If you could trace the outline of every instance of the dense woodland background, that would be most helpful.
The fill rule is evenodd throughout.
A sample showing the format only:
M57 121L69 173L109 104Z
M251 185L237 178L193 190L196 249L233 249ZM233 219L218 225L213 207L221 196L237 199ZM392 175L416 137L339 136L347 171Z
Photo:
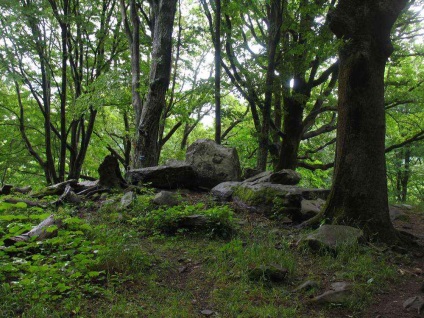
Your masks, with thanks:
M423 307L424 237L424 23L423 0L12 0L0 0L0 317L382 317L415 317ZM170 159L185 160L187 148L200 138L212 139L225 146L236 147L245 174L267 170L259 180L222 183L220 178L207 185L192 161L186 189L172 189L168 176L158 178L162 185L122 179L115 161L119 160L122 172L137 174ZM236 161L234 178L239 179L240 169ZM176 166L152 168L168 172ZM283 175L291 176L291 182L281 182ZM174 175L178 186L183 173Z
M275 169L296 168L303 175L303 185L329 188L331 184L337 121L337 98L338 48L341 44L329 29L327 13L336 5L336 1L184 1L177 3L172 35L172 65L169 88L166 93L166 106L160 113L157 142L160 164L171 158L184 159L187 145L200 138L217 139L223 144L237 148L243 168ZM0 85L0 143L0 183L17 185L54 183L70 178L89 176L96 177L99 164L110 151L117 155L125 169L135 166L140 155L133 156L142 106L148 98L155 20L154 1L79 0L47 1L3 1L1 2ZM422 1L409 2L391 33L395 49L387 64L385 76L386 134L386 153L390 200L418 203L423 201L424 148L423 111L424 91ZM220 100L220 126L214 124L217 101ZM220 61L221 73L215 66L214 57Z

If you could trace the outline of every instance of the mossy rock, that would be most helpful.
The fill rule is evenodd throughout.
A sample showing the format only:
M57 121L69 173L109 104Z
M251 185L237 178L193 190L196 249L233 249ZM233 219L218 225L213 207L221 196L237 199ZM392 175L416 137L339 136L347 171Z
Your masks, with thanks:
M298 188L291 186L266 183L255 184L251 183L243 183L235 188L232 196L235 203L240 207L256 213L261 213L270 216L278 215L279 216L287 215L292 216L296 216L300 214L301 201L302 199L301 192Z
M250 268L248 272L248 276L251 281L258 281L267 282L280 283L285 281L288 274L288 270L279 266L275 264L269 265L263 265L257 266Z
M310 234L303 240L312 250L317 251L324 250L337 251L338 247L354 246L359 242L363 240L363 231L359 229L353 227L341 225L324 225L319 228Z

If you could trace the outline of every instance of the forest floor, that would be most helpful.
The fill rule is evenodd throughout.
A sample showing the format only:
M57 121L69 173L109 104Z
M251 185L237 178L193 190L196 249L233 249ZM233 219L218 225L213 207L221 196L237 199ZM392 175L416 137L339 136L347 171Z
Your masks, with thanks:
M364 311L363 318L388 318L403 317L407 318L424 317L424 307L421 314L416 310L405 311L403 304L406 300L412 297L419 296L424 297L424 213L419 211L410 211L405 213L408 217L393 221L395 226L398 230L405 231L412 234L418 238L417 242L419 246L415 252L410 253L410 262L403 264L394 264L397 268L398 273L402 276L401 280L395 284L389 285L386 290L373 296L372 304Z
M40 242L34 241L0 249L0 317L285 317L340 318L345 317L366 318L419 317L417 310L408 312L403 307L404 301L411 297L424 295L420 290L424 282L424 213L415 209L402 209L402 215L394 222L397 228L418 236L421 247L394 250L384 245L370 244L339 248L336 253L325 251L313 252L299 242L311 230L298 230L278 219L271 220L262 216L216 204L206 193L179 193L184 203L176 207L159 209L151 204L152 193L138 195L134 204L125 210L119 207L122 194L104 195L96 202L86 202L78 207L65 205L53 211L19 206L0 207L0 246L5 238L30 228L51 213L62 216L63 224L56 237ZM342 303L324 304L314 301L314 297L328 290L333 282L347 282L353 285L349 298ZM174 228L176 220L185 215L206 215L215 221L212 225L200 231ZM252 272L258 268L263 269L269 266L286 269L288 273L285 281L273 281L264 276L255 278ZM294 290L307 280L317 283L310 290Z

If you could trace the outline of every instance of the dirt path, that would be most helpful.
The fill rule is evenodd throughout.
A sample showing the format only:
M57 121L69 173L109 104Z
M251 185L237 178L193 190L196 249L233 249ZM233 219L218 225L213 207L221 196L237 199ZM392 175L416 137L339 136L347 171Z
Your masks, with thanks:
M424 297L424 213L419 213L406 211L407 218L402 220L398 220L394 222L397 229L408 232L419 238L418 242L420 246L412 253L414 256L413 260L407 264L400 263L398 266L398 273L403 276L400 283L393 286L385 292L375 296L374 304L367 309L362 317L365 318L409 318L424 317L424 310L419 315L417 310L406 311L403 307L403 303L408 299L415 296L419 296Z

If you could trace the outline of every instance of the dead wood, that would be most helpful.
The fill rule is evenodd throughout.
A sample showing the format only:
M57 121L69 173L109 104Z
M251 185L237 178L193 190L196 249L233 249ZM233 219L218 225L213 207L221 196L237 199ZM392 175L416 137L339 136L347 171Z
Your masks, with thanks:
M79 183L78 182L78 181L74 179L72 179L47 187L40 192L32 195L32 197L38 198L42 198L46 196L53 195L61 195L64 191L68 184L72 187Z
M72 188L70 184L68 184L65 188L65 189L62 195L55 201L50 204L58 206L66 202L78 204L82 201L81 198L72 191Z
M32 191L32 187L30 186L27 186L23 187L15 187L13 188L13 192L17 192L23 194L27 194Z
M37 240L41 240L53 237L57 235L57 229L53 231L48 231L48 227L55 225L60 228L61 221L54 218L54 215L50 215L47 219L43 220L42 222L26 233L9 238L4 241L5 246L9 246L13 245L18 242L27 241L33 237L37 237Z
M126 188L127 184L123 177L119 168L119 163L116 157L112 155L107 155L98 168L99 178L99 185L106 188Z

